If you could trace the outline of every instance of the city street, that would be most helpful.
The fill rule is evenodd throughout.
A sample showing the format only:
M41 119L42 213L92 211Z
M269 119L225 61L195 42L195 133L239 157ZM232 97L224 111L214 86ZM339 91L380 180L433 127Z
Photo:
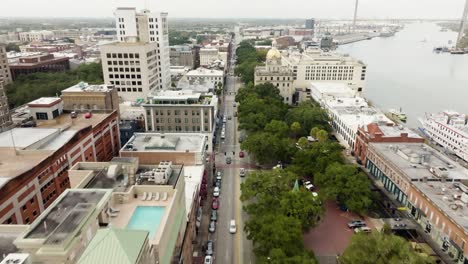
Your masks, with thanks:
M240 146L238 142L237 119L235 115L237 108L235 100L235 94L241 85L240 80L236 77L230 75L233 74L234 62L231 61L232 65L226 79L224 95L220 109L220 115L228 117L226 123L225 139L220 141L216 151L217 153L215 157L217 171L221 171L222 175L222 180L219 213L218 218L216 232L210 235L210 239L215 240L215 263L254 263L253 259L252 244L246 237L243 231L245 215L242 210L242 205L240 201L240 185L243 179L239 176L240 168L250 169L248 154L243 158L239 158ZM235 220L237 227L237 232L234 234L229 233L229 221ZM232 160L231 165L225 162L229 156ZM233 50L236 50L234 45Z

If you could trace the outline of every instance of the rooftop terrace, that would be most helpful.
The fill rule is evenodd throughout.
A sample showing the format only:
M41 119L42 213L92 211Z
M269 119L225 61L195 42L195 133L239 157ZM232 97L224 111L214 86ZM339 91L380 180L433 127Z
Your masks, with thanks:
M159 152L202 152L205 146L206 140L204 135L198 134L176 133L168 134L170 133L135 133L133 137L124 145L121 151L136 151Z

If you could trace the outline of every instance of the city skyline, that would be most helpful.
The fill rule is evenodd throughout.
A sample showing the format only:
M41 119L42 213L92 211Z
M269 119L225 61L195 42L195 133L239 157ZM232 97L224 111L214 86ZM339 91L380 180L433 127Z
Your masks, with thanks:
M354 0L341 0L319 1L295 0L291 1L286 4L278 4L272 5L271 1L263 0L250 1L242 0L234 5L213 0L205 0L194 3L190 0L152 2L145 0L83 0L78 2L70 0L3 0L3 7L0 11L0 17L106 17L111 18L116 7L121 6L135 6L139 9L148 8L152 10L168 12L172 18L275 18L280 19L313 17L318 18L352 19L354 10ZM358 18L375 19L400 18L443 19L459 19L463 10L464 0L441 1L437 0L415 0L410 2L403 0L388 1L382 0L361 0L359 4ZM297 6L308 7L298 9ZM191 8L182 8L189 5ZM24 6L30 7L25 10ZM90 9L91 4L94 8Z

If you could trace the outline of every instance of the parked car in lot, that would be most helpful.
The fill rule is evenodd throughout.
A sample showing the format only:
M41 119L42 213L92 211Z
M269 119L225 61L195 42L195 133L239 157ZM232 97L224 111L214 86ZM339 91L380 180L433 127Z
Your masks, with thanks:
M212 260L212 256L206 256L204 262L204 264L212 264L213 263Z
M230 220L229 228L229 232L232 234L236 233L237 227L236 228L236 223L234 219Z
M220 191L219 187L215 187L213 192L213 196L215 197L219 197L220 193Z
M372 229L366 226L361 226L363 227L358 227L354 229L354 233L371 233L372 230L370 230Z
M242 158L245 156L244 152L242 151L239 152L239 157Z
M246 172L245 169L246 168L240 168L240 177L245 177Z
M313 191L314 189L314 185L309 181L305 181L304 183L304 187L309 191Z
M214 233L216 230L216 222L212 221L211 221L209 225L209 231L210 233Z
M212 205L212 209L214 210L218 210L220 205L219 204L219 199L217 198L213 198Z
M355 228L362 227L366 226L366 223L364 221L360 220L354 220L347 223L348 227L353 229Z
M207 248L205 254L208 256L212 256L214 252L214 248L213 247L214 245L212 240L208 240L210 241L207 241L206 248Z
M231 164L232 163L232 159L229 157L227 157L226 160L226 164Z
M211 213L210 221L211 219L211 221L215 221L216 223L217 219L217 211L216 210L212 210Z

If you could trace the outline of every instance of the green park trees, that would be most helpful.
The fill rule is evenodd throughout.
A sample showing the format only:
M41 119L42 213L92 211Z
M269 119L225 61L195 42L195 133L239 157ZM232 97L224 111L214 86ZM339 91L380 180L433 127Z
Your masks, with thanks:
M62 90L83 81L93 84L103 84L103 77L101 64L95 63L82 65L75 70L63 72L41 73L35 73L27 75L21 75L12 83L7 86L7 91L10 107L13 108L29 102L41 97L54 96L59 95Z
M320 173L316 174L315 181L321 188L321 194L327 198L336 200L342 204L346 205L351 211L362 214L372 205L372 194L369 187L369 179L353 165L345 165L337 163L334 163L327 166L325 173Z
M339 262L343 264L398 264L402 263L421 264L426 264L433 263L432 260L419 254L413 250L409 242L400 237L382 232L373 232L370 234L361 233L353 236L350 244L341 257L340 257Z
M302 231L309 228L315 224L317 218L322 212L322 208L319 200L314 197L311 193L302 188L294 189L294 184L297 178L296 174L283 170L273 170L269 171L259 171L250 173L245 182L241 184L241 188L242 192L241 199L245 204L244 209L249 215L249 219L246 223L245 228L248 238L254 242L254 250L257 256L259 263L266 263L268 259L274 263L316 263L311 252L308 252L304 247L302 237Z
M235 69L236 75L240 76L242 81L246 84L253 83L254 79L254 75L255 67L259 65L265 61L266 57L266 51L257 51L254 46L247 41L242 41L236 51L237 59L237 65Z

